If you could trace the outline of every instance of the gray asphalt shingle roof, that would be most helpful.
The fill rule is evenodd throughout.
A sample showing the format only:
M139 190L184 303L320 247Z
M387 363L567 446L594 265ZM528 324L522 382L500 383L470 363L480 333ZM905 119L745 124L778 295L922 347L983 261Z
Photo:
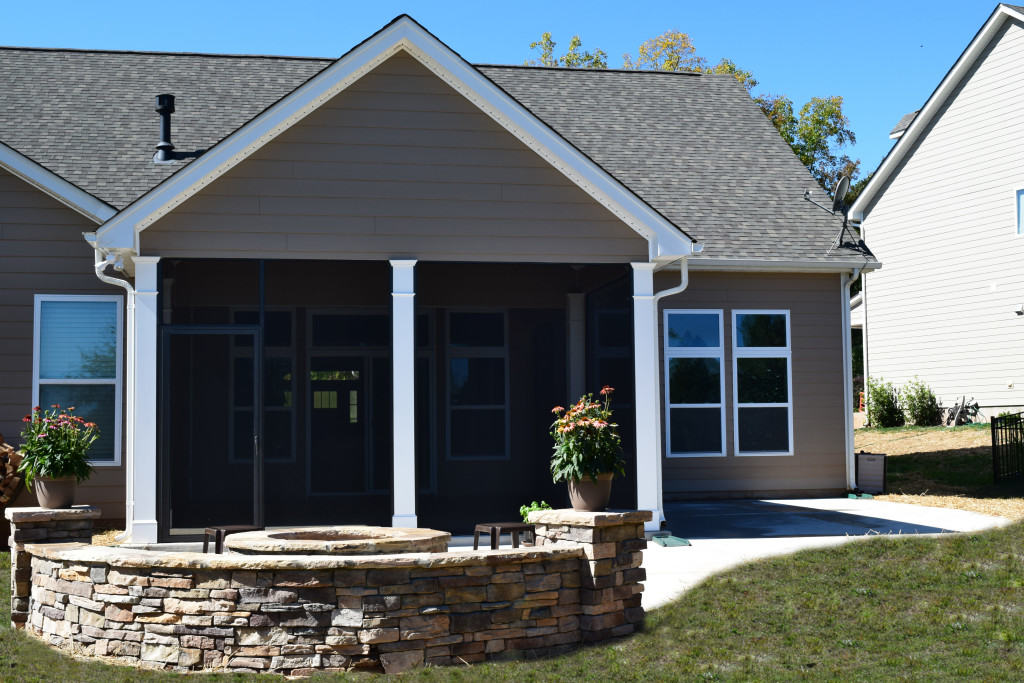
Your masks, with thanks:
M703 258L758 259L824 261L852 257L845 249L825 255L841 223L801 198L805 189L813 189L820 202L825 195L740 85L729 76L491 66L479 66L480 71L676 225L706 245ZM159 166L152 161L158 126L153 108L155 94L169 91L177 96L172 138L178 153L206 150L334 61L328 59L2 48L0 54L0 140L116 208L123 208L184 166L190 159Z
M910 125L916 117L920 110L915 110L915 111L904 114L890 132L890 136L905 131Z

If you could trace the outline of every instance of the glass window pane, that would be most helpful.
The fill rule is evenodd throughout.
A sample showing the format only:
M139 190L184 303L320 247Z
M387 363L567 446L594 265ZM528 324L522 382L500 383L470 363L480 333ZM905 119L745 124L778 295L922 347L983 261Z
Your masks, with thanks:
M454 346L483 347L504 347L504 315L500 313L451 313L449 319L449 343Z
M352 314L338 315L318 314L312 316L312 338L314 346L329 347L373 346L378 347L390 347L390 318L385 314Z
M742 403L788 403L787 359L783 358L737 358L737 402Z
M714 358L671 358L669 363L670 403L675 404L721 403L720 359Z
M737 322L737 346L742 347L786 347L786 316L781 314L740 314L736 316Z
M234 359L234 367L233 380L234 394L233 405L236 407L251 407L253 403L254 378L253 371L254 362L252 358L241 357Z
M264 413L263 421L264 437L263 445L264 451L264 459L268 461L287 461L292 459L292 413L288 411L269 411Z
M292 382L293 378L292 369L292 359L288 357L269 357L264 359L264 405L268 407L281 407L288 408L293 405Z
M738 435L739 441L738 448L739 452L787 452L789 448L788 432L789 428L789 409L784 407L773 407L771 408L739 408L738 413Z
M717 314L709 313L705 314L683 313L668 315L668 343L670 347L716 347L721 346L719 318Z
M449 387L452 405L505 405L505 363L503 358L450 358Z
M234 411L233 438L233 456L236 461L248 462L252 460L254 451L254 439L253 434L254 430L252 409Z
M111 384L103 385L68 385L40 384L39 389L39 402L42 407L46 408L53 404L58 404L65 408L71 406L75 407L74 414L87 421L96 422L101 435L89 450L89 460L109 462L114 461L115 445L114 437L115 427L115 386Z
M40 378L53 379L114 378L116 371L116 355L118 303L111 301L41 301L40 306Z
M694 453L721 453L722 449L721 434L721 408L674 408L670 410L671 430L671 453L675 454Z
M501 409L452 409L451 414L451 457L456 458L489 457L505 457L505 410Z
M1024 233L1024 190L1018 190L1016 194L1017 198L1018 208L1017 233Z

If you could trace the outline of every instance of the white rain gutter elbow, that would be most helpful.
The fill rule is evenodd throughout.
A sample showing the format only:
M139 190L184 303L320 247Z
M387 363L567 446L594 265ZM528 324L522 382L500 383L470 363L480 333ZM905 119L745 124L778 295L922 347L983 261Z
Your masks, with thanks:
M863 267L854 269L850 274L842 274L841 283L843 379L844 403L845 450L847 489L851 490L857 489L853 417L852 349L851 330L850 289L852 285L862 273Z
M105 254L96 245L94 233L87 233L84 238L93 246L95 255L94 266L95 275L102 282L123 288L127 297L125 322L126 334L125 387L124 391L125 401L125 470L126 482L125 509L126 530L116 538L119 542L130 538L131 522L133 518L134 500L133 474L134 468L134 454L135 356L134 349L135 327L135 290L131 283L126 280L110 276L105 273L106 268L118 264L119 258L114 254Z
M680 284L674 287L658 292L654 293L655 306L662 298L683 292L688 286L688 266L687 257L679 258L680 266Z

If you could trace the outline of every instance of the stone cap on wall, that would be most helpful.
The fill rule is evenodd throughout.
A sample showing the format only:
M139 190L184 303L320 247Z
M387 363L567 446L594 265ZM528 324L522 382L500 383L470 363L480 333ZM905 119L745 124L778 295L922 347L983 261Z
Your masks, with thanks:
M571 509L541 510L529 512L529 522L534 524L557 525L566 525L590 527L597 527L644 523L652 519L652 512L648 510L637 510L617 512L610 511L594 512L578 511Z
M69 508L53 509L38 507L20 507L6 508L4 512L5 518L15 524L55 521L94 519L101 517L101 509L95 506L87 505L76 505Z
M430 568L496 565L518 562L526 563L581 558L585 553L579 545L551 545L540 548L485 550L465 552L419 553L367 556L206 554L193 552L174 552L121 548L116 546L97 546L78 543L49 543L45 544L26 544L26 550L35 557L55 561L67 561L133 568L157 567L179 569L238 570L295 570L418 568Z

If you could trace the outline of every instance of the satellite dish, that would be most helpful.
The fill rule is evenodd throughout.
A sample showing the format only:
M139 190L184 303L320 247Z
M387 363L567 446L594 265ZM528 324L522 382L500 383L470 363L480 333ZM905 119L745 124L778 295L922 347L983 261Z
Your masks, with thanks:
M835 187L833 195L832 212L835 213L841 211L843 206L843 202L850 188L850 180L849 176L844 175L839 178Z

